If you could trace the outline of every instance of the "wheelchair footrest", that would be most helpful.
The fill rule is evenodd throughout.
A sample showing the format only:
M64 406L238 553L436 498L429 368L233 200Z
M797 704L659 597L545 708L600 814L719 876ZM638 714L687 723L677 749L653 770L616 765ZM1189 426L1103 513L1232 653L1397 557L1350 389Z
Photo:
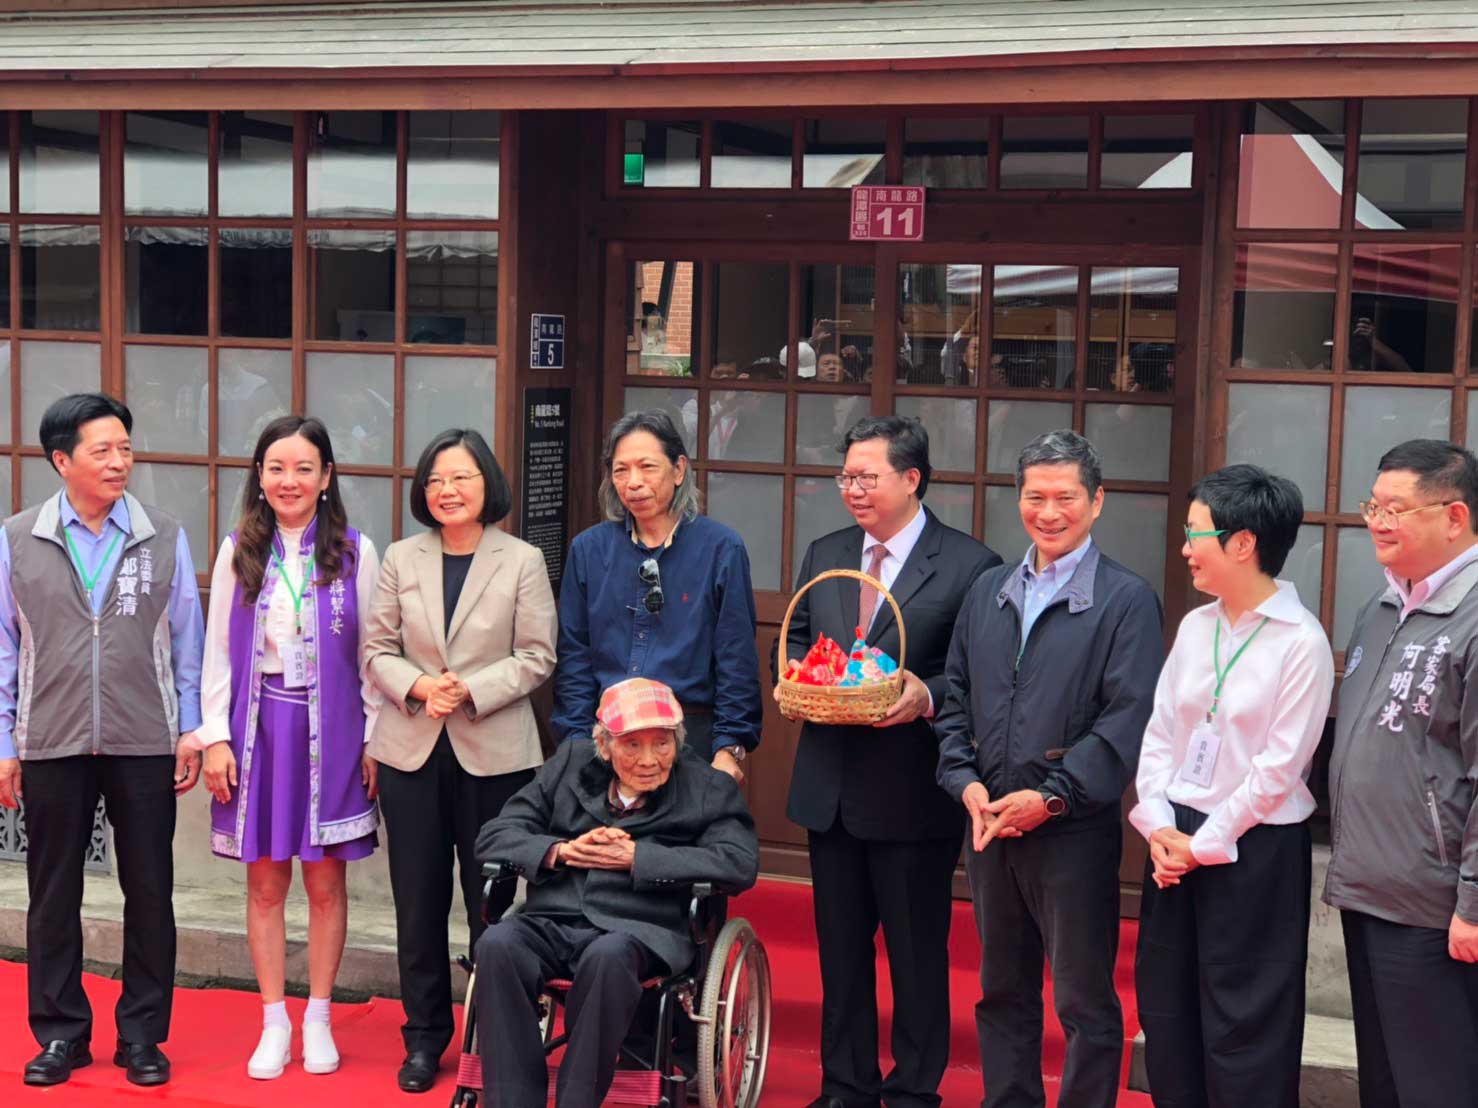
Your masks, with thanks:
M618 1070L607 1097L618 1102L652 1105L661 1100L661 1073L649 1070ZM481 1090L483 1086L481 1059L479 1055L464 1053L460 1055L457 1073L457 1085L463 1088ZM555 1094L558 1071L558 1063L550 1063L548 1067L549 1081L548 1096L552 1098Z

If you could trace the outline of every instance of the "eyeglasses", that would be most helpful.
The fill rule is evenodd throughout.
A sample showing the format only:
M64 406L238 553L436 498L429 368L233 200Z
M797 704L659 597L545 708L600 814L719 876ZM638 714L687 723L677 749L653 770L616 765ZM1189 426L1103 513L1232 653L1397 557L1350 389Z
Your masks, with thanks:
M1184 530L1187 543L1199 538L1220 536L1228 533L1227 529L1219 529L1196 531L1192 530L1190 526L1186 525Z
M642 562L638 568L638 574L642 583L648 587L642 599L643 605L650 614L658 614L663 607L665 598L661 586L659 563L655 558L648 558Z
M846 492L851 485L855 483L856 487L864 491L873 491L877 486L881 475L874 473L851 474L841 473L835 476L835 481L839 489Z
M1367 525L1394 528L1398 527L1403 517L1444 507L1458 501L1442 501L1402 511L1398 511L1384 507L1373 500L1365 500L1358 504L1359 512Z
M451 475L449 479L438 475L432 475L425 480L424 487L428 493L439 492L448 481L458 491L464 491L474 482L483 478L481 473L467 471L463 471Z

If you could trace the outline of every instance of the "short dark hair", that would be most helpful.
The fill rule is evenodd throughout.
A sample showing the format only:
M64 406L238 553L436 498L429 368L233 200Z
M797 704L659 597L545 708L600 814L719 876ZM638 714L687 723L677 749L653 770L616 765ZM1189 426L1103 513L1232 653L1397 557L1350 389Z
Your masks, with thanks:
M921 474L916 494L921 501L924 497L932 474L929 453L929 439L927 430L919 419L896 415L864 416L850 428L835 449L843 455L856 443L882 438L888 441L888 463L900 474L916 468Z
M1260 571L1272 577L1280 573L1297 538L1304 511L1301 493L1295 482L1250 464L1233 464L1207 475L1194 485L1187 496L1190 501L1199 501L1207 506L1214 528L1227 532L1217 537L1224 548L1232 535L1242 531L1249 531L1256 538L1256 554Z
M56 400L45 411L40 422L39 437L47 459L56 468L51 456L57 450L71 457L79 441L81 426L94 420L115 417L122 422L127 432L131 433L132 417L127 405L101 392L71 394Z
M1058 429L1042 433L1027 443L1018 456L1016 471L1016 487L1019 494L1024 484L1026 469L1039 465L1074 464L1078 465L1080 480L1091 500L1102 486L1102 465L1100 455L1090 441L1070 429Z
M1379 459L1378 472L1411 471L1417 475L1417 488L1425 494L1463 502L1468 507L1471 529L1478 534L1478 460L1472 452L1449 441L1430 439L1414 439L1401 443L1388 451Z
M484 482L484 502L479 518L484 525L495 525L509 515L512 505L512 495L506 477L488 444L480 433L470 428L451 428L436 434L423 450L418 461L409 496L411 512L416 521L433 530L438 530L441 526L429 509L425 487L439 453L460 445L471 454Z

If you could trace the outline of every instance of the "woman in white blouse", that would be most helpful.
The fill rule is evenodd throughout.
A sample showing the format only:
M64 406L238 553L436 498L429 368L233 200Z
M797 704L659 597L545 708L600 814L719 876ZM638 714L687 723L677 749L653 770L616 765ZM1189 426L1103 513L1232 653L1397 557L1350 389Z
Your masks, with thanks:
M247 864L247 937L265 1009L262 1037L247 1066L251 1078L277 1078L290 1060L291 1027L285 1008L285 899L291 883L293 857L300 859L309 906L309 1000L303 1023L303 1063L307 1073L331 1073L340 1062L329 1024L329 1000L344 946L347 918L345 864L369 855L377 847L376 764L363 753L382 698L359 672L360 636L379 571L373 543L347 526L328 433L319 419L288 416L269 423L257 442L236 530L220 547L212 578L202 689L204 776L212 801L212 850Z

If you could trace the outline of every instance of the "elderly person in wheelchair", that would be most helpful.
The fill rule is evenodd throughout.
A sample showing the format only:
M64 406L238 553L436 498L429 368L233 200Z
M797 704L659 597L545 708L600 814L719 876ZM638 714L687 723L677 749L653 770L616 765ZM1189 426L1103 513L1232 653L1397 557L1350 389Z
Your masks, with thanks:
M488 928L477 944L474 1004L487 1034L479 1035L485 1103L496 1108L544 1108L548 1083L538 997L548 980L571 979L565 1003L566 1046L557 1081L558 1108L590 1108L601 1103L615 1076L618 1055L647 981L685 972L697 953L687 914L695 883L736 894L755 885L759 850L752 819L734 780L683 745L682 710L669 688L655 681L635 677L608 688L601 698L592 740L568 741L482 830L477 843L479 860L510 863L527 877L525 908Z

